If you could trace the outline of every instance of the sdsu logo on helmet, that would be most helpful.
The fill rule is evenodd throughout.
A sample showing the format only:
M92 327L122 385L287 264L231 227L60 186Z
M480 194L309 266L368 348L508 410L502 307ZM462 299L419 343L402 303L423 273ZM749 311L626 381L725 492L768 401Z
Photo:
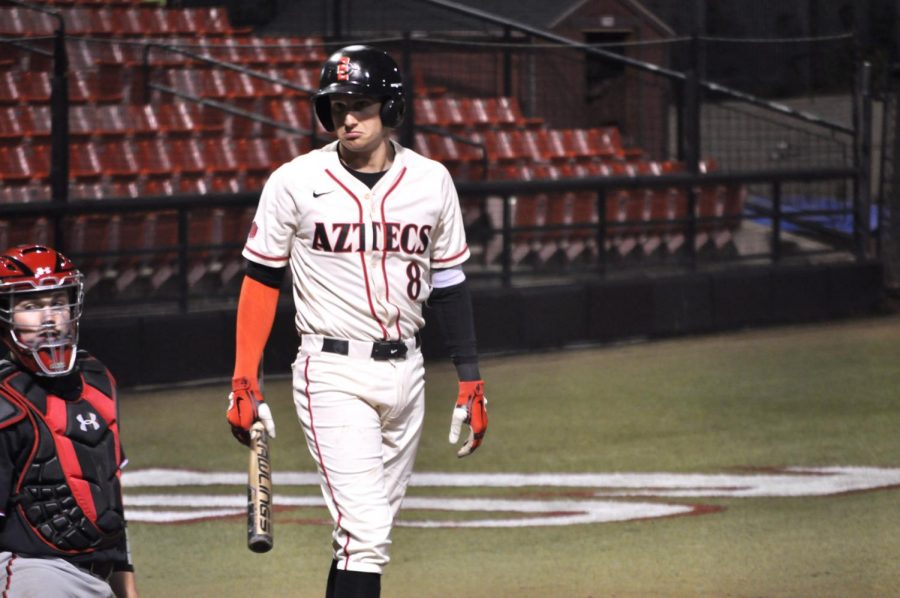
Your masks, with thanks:
M53 249L39 245L21 245L7 249L0 256L0 331L3 343L7 346L15 359L28 369L39 375L58 376L68 374L74 366L77 349L79 323L83 306L83 276L69 259Z

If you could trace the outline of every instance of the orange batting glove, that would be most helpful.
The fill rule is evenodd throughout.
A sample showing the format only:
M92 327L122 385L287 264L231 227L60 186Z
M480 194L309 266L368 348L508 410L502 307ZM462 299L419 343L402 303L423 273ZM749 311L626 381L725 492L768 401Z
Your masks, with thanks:
M450 444L456 444L459 438L462 424L467 424L470 429L469 435L467 440L457 453L457 457L464 457L475 451L481 444L488 426L488 416L486 408L487 401L484 395L484 383L482 379L475 381L460 381L458 398L452 414L449 438Z
M232 379L232 392L228 395L229 401L226 417L231 426L233 435L243 444L249 445L251 435L250 428L257 420L262 422L269 437L275 438L275 424L269 406L265 403L257 381L242 377Z

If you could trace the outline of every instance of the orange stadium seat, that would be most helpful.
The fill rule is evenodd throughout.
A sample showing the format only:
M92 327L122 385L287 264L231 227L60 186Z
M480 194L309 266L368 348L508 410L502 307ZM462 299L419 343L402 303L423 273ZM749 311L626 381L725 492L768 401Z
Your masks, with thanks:
M240 169L240 165L235 150L233 140L218 137L214 138L201 140L202 157L208 172L219 174L227 173L232 175L236 174Z
M255 138L251 139L240 139L235 142L235 148L236 156L241 166L241 170L247 173L254 174L266 175L279 165L274 164L270 154L270 149L268 140L261 138Z
M0 72L0 105L15 105L20 103L21 98L21 94L17 80L13 71Z
M148 177L157 178L168 178L175 174L175 168L163 140L159 138L143 139L134 142L134 149L139 167L142 174Z
M10 106L5 107L0 107L0 144L12 144L21 143L26 136L30 134L29 127L29 119L24 115L31 113L25 108Z
M119 138L133 135L135 128L133 124L132 106L120 104L109 104L107 105L97 105L94 109L93 119L95 135L102 137L115 138Z
M18 82L17 86L19 95L18 101L30 104L35 103L42 104L49 103L51 96L51 86L50 73L43 71L27 71L16 73L6 73L15 77ZM71 76L70 79L70 96L71 96ZM70 97L70 102L74 100Z
M84 140L90 137L94 134L94 105L72 105L69 109L68 119L69 123L69 135L74 140Z
M175 168L176 172L183 176L198 176L204 174L207 169L201 144L196 139L174 139L168 141L166 144L171 161Z
M152 113L159 128L158 130L170 136L186 136L194 133L199 130L197 111L195 105L185 102L153 104L149 109L148 114Z
M121 179L132 180L137 179L140 173L140 167L135 149L131 142L119 140L108 140L100 143L99 152L100 163L103 173L114 179L121 180Z
M83 142L79 143L70 143L69 171L69 175L77 180L98 180L103 174L103 170L100 162L99 153L95 145L89 142Z
M26 147L19 145L14 146L0 146L0 178L6 184L23 184L41 178L41 174L49 173L49 163L42 171L34 164L31 153Z

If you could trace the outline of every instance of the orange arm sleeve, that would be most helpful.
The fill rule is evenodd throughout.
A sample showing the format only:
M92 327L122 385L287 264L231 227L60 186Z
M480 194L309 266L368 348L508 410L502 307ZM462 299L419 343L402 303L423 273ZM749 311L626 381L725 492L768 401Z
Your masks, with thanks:
M233 378L245 377L249 380L257 380L259 364L274 321L278 302L279 290L265 285L245 275L243 281L238 303L236 330L236 344L235 365Z

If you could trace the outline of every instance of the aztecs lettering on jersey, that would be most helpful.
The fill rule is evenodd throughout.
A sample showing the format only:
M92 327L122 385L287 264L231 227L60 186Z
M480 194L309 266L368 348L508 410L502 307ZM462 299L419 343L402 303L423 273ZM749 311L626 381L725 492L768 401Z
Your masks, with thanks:
M368 251L400 252L412 255L422 255L427 252L431 243L431 225L407 224L392 222L383 223L379 222L363 223L358 222L346 223L333 223L315 222L312 240L312 250L337 253L346 253Z

